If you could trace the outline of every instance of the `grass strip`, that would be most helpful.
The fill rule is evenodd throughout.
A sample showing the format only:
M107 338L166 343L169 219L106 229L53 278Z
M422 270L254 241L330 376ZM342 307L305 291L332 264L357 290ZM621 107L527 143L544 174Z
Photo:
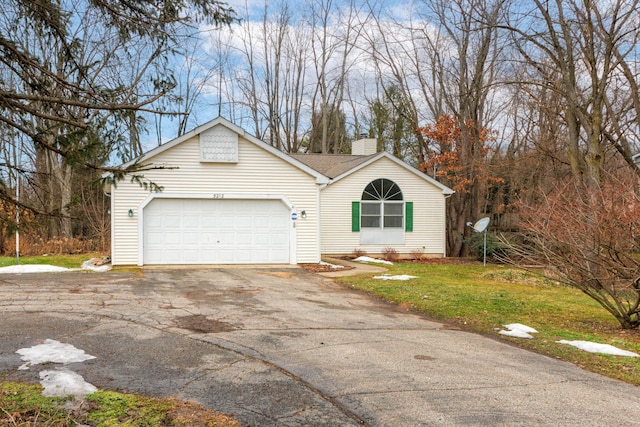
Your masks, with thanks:
M68 405L68 399L55 397L42 397L42 386L38 385L10 382L0 382L0 425L32 427L39 426L75 427L79 425L105 427L142 427L189 426L216 427L239 427L239 423L232 418L204 408L193 403L167 399L150 398L108 391L101 391L88 395L84 401Z

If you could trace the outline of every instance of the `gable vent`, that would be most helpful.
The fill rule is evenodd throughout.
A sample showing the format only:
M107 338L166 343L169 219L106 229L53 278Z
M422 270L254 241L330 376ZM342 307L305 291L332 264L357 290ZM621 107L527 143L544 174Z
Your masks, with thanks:
M200 144L200 162L225 163L238 163L238 134L224 126L218 125L199 134Z

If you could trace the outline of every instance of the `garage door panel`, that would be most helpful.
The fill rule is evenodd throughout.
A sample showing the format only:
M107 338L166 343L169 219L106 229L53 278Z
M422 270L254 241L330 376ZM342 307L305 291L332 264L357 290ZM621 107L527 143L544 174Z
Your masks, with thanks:
M158 215L150 215L146 218L145 223L150 227L156 228L162 226L162 216Z
M184 226L185 228L190 229L200 229L201 227L201 218L197 216L193 215L188 215L183 218ZM203 218L203 222L206 222L206 218Z
M247 232L240 232L235 235L235 241L238 246L245 246L250 247L253 239L253 235L251 233Z
M224 264L228 264L235 263L233 255L230 251L226 250L224 250L219 252L217 257L218 261L215 263Z
M269 246L271 242L270 236L267 234L262 233L264 234L256 234L254 237L254 241L257 245L264 246Z
M145 243L148 245L161 245L163 242L163 234L159 232L149 232L146 236Z
M232 217L225 217L222 216L218 217L211 217L210 219L212 223L213 224L214 224L216 228L230 228L234 227L234 218Z
M187 232L189 231L182 233L183 241L182 239L182 244L187 245L197 245L199 244L201 240L201 236L199 233L195 232Z
M182 263L187 264L199 263L200 261L200 251L194 250L186 250L181 252L182 260L181 264Z
M250 251L245 251L247 252L239 252L235 261L233 262L240 264L247 264L251 263L251 260L253 256Z
M269 217L263 216L257 216L253 218L253 226L256 228L261 229L265 229L269 227Z
M279 200L208 200L186 199L158 199L153 200L144 208L143 233L143 264L214 264L289 263L289 234L290 230L289 209Z
M162 234L164 234L164 242L165 244L174 245L181 245L182 243L182 233L180 232L166 231Z
M272 234L269 236L270 240L270 244L274 246L281 246L287 244L288 244L288 239L285 239L285 237L279 234Z

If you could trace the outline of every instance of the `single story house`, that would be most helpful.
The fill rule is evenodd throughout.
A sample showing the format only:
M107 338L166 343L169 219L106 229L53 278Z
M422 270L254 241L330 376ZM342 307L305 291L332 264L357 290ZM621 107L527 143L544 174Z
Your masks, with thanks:
M375 153L375 139L366 139L354 142L354 155L286 154L252 136L226 119L217 118L173 140L151 150L135 161L155 167L141 172L145 179L162 187L162 191L154 192L127 178L110 186L112 230L111 260L114 265L225 264L276 264L319 263L322 255L349 254L358 249L372 255L382 253L387 248L393 248L401 255L420 249L426 256L442 257L446 255L445 223L445 200L452 190L386 152Z

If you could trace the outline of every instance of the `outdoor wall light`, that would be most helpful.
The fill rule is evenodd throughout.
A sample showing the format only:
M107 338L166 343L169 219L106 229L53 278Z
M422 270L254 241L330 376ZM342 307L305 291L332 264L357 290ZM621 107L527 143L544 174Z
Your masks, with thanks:
M129 217L133 217L134 215L134 213L132 209L129 209L128 211L128 215Z
M301 212L301 216L302 218L306 218L307 214L306 215L306 210L302 210Z

